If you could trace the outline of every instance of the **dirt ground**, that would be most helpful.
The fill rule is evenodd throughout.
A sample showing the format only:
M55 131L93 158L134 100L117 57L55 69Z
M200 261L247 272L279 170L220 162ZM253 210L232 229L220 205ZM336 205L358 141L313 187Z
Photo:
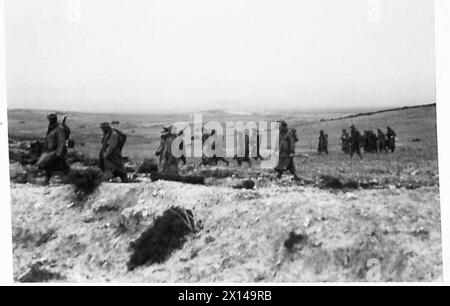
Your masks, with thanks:
M442 281L441 231L435 107L428 107L328 122L314 118L306 121L297 117L287 118L290 125L296 125L300 138L296 151L308 153L310 159L296 159L297 172L304 181L295 184L287 174L279 181L274 179L274 171L258 169L258 165L237 167L232 161L230 168L223 166L201 169L194 167L191 159L182 170L185 175L219 171L231 174L220 177L208 177L205 185L193 185L164 181L152 182L144 176L139 177L140 182L127 184L105 183L81 205L76 202L72 186L53 181L51 186L39 186L37 182L17 183L15 177L24 172L23 166L11 162L11 198L13 233L14 279L18 282L34 266L49 272L49 281L80 282L268 282L355 281ZM183 247L173 252L165 263L139 266L132 271L127 271L131 243L165 211L173 205L192 210L195 218L203 226L197 233L188 235ZM364 154L363 158L350 158L339 151L339 138L342 128L347 128L353 122L361 131L391 125L398 134L398 150L392 154ZM160 127L147 135L141 118L141 129L136 129L137 136L132 136L127 148L128 156L152 157L153 139L157 139ZM10 136L28 135L37 128L36 120L41 114L15 112L9 119ZM79 151L96 156L97 137L94 131L96 117L86 119L85 125L92 126L92 132L80 133L73 127L74 136L87 142ZM320 182L324 175L357 182L357 189L324 189ZM315 151L319 128L328 131L330 142L330 155L318 155ZM230 188L244 179L251 179L257 184L250 191ZM138 143L140 138L150 140L146 147ZM291 237L301 237L291 244L286 243ZM20 145L16 141L9 149Z
M381 268L380 281L441 281L442 271L439 198L437 187L428 187L415 190L398 189L386 190L362 190L337 194L315 188L295 186L264 187L253 190L237 190L216 186L194 186L172 182L160 182L133 184L103 184L96 194L92 195L83 208L72 207L71 186L41 187L22 185L12 185L12 203L14 251L14 274L16 278L25 273L31 263L40 262L51 271L61 274L70 282L261 282L360 281L367 281L370 259L378 260ZM197 220L201 220L204 229L189 237L183 249L174 252L166 263L140 267L128 273L125 265L129 258L128 246L157 216L174 204L184 208L192 209ZM291 231L308 236L306 243L293 251L287 251L283 244Z

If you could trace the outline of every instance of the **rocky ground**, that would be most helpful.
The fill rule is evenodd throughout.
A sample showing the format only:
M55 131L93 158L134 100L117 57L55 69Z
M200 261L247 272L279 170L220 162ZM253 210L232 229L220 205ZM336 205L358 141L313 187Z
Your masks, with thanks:
M70 186L41 187L18 184L11 185L13 224L14 258L14 274L16 280L23 276L34 263L60 277L61 281L78 282L267 282L352 281L365 281L373 275L372 262L379 263L379 281L441 281L442 270L439 197L437 187L426 187L414 190L392 188L384 190L358 190L350 192L332 192L311 187L298 186L286 180L286 186L267 186L250 190L239 190L218 186L197 186L165 181L124 184L105 183L81 206L74 204L73 192ZM127 271L126 264L130 256L129 245L159 215L174 204L193 210L196 219L204 226L195 234L190 235L183 248L174 252L166 262L137 268L132 272ZM290 248L285 244L291 231L302 237Z

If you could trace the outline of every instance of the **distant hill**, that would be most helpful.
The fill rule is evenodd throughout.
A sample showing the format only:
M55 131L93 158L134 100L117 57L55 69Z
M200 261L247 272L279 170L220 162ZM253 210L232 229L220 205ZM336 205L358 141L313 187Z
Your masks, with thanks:
M393 108L376 111L368 112L353 114L345 116L335 118L321 119L321 122L334 121L338 120L349 119L364 116L369 116L382 113L389 112L405 110L422 108L431 107L436 107L436 103L430 103L432 104L427 104L412 106L406 106L397 108Z

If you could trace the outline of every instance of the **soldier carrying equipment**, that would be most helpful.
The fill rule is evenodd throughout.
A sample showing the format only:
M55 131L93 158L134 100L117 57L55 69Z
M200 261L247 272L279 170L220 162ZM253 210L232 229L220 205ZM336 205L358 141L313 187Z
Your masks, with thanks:
M107 174L107 177L112 177L110 178L119 177L122 182L129 182L124 167L124 161L122 155L122 150L126 141L126 135L122 132L114 128L112 128L109 122L103 122L100 126L103 132L102 145L99 155L99 166L101 170Z
M286 121L282 120L279 123L279 158L278 165L274 168L277 173L277 178L281 178L282 173L287 170L293 175L295 180L300 180L295 171L294 156L296 156L295 151L295 144L298 140L295 130L288 129Z
M49 184L53 171L62 171L66 174L71 170L67 163L66 159L67 147L66 143L68 135L70 135L70 130L64 123L64 126L58 122L56 113L52 113L47 116L49 123L46 135L44 148L45 152L40 156L36 164L38 169L45 170L46 176L44 184Z

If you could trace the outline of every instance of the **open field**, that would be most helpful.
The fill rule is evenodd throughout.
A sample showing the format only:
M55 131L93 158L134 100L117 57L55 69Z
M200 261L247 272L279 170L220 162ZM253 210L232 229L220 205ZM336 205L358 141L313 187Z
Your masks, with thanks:
M325 116L298 114L240 114L216 111L204 113L204 121L271 120L286 118L289 125L296 128L300 139L296 151L308 153L309 160L296 159L297 172L303 180L300 184L293 182L287 174L282 180L275 180L273 171L260 169L257 162L249 169L246 164L239 168L233 160L228 167L210 167L235 174L221 178L209 177L204 187L164 181L152 182L141 176L141 182L126 184L104 183L88 198L82 207L73 205L73 189L67 185L39 186L31 184L11 184L14 257L14 275L17 280L35 263L61 276L61 281L191 282L234 282L366 281L371 272L368 262L374 259L380 263L381 281L437 281L442 279L439 185L435 105L331 121L320 121ZM78 151L96 158L101 137L98 126L101 121L119 120L119 127L129 136L123 153L137 164L147 157L152 157L159 142L159 133L163 124L178 121L190 121L189 115L109 115L69 113L68 120ZM198 233L190 235L182 249L175 251L166 262L138 268L128 273L125 266L130 254L127 245L171 205L191 209L204 226ZM361 130L391 127L397 132L397 152L390 154L364 154L362 159L349 157L340 152L339 138L343 128L347 128L353 123ZM38 137L46 132L45 111L10 110L8 114L10 139ZM358 182L359 189L330 190L321 185L321 178L325 175ZM329 134L329 155L317 155L316 150L320 128ZM301 233L304 239L291 250L283 245L290 232ZM243 179L253 179L256 183L254 190L237 190L230 187ZM192 166L194 160L188 158L188 166L181 169L185 173L201 173L206 170ZM17 170L17 164L11 164L12 173ZM341 114L327 118L346 116Z

